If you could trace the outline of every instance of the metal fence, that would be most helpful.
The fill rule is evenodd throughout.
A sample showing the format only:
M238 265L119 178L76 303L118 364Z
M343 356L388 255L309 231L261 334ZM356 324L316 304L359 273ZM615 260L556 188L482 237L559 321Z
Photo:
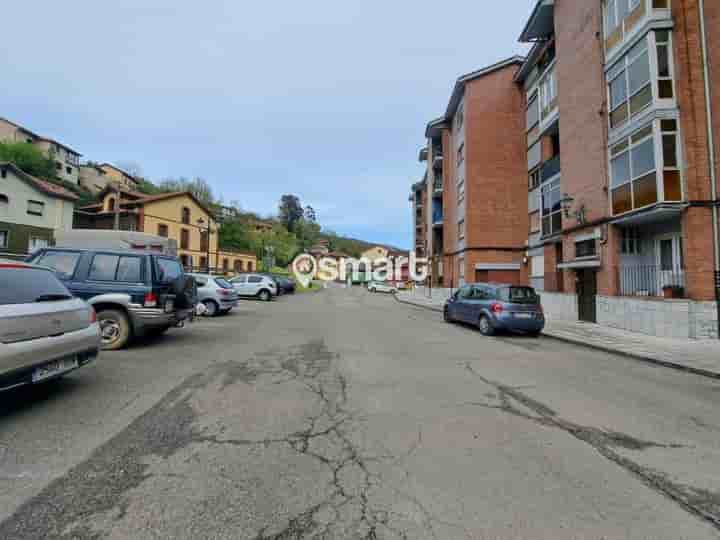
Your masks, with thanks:
M662 267L658 265L637 265L635 266L623 266L619 268L620 286L620 294L624 296L653 296L657 297L664 296L683 297L686 286L685 270L681 267Z

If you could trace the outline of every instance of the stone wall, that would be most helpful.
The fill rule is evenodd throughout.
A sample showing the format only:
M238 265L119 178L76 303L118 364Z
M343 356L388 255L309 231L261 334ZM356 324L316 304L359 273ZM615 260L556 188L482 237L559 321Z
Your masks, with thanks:
M717 338L717 314L715 302L699 302L688 300L664 300L642 299L627 297L617 297L597 296L597 310L598 324L658 337L704 339Z
M578 309L577 296L574 294L569 294L543 291L545 292L540 292L542 306L547 320L551 321L555 320L578 321Z

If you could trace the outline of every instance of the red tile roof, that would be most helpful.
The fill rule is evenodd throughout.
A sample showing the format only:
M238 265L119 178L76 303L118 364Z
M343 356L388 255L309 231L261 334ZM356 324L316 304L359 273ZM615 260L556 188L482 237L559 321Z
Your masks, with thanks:
M28 174L23 171L13 163L9 162L0 162L0 167L11 170L17 176L36 189L48 195L73 201L78 200L79 196L63 187L48 181L40 179Z

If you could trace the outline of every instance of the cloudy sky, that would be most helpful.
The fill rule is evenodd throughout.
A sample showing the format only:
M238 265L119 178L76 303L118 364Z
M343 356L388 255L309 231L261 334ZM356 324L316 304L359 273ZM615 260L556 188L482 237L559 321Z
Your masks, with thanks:
M416 161L426 122L444 112L456 76L525 50L516 40L535 0L428 2L361 0L253 3L234 0L191 2L184 0L77 0L62 2L11 2L3 7L3 42L14 44L0 53L0 72L5 80L0 98L0 115L72 146L94 161L137 162L149 178L156 180L171 176L203 176L226 201L238 200L243 208L272 215L282 193L293 193L314 206L323 225L344 234L410 247L411 221L407 199L410 184L422 175L422 166Z

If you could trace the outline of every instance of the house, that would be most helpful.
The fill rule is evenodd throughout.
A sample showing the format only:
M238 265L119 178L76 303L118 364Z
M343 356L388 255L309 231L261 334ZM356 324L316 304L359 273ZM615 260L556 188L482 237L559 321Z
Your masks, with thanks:
M0 254L20 256L30 253L36 249L52 244L56 232L71 230L73 223L74 202L79 198L70 191L51 183L26 174L12 163L0 163Z
M4 118L0 118L0 140L12 142L23 142L33 145L54 161L58 178L69 182L75 185L80 185L79 178L79 171L81 154L68 146L53 139L39 135L18 124Z
M76 215L75 226L81 229L116 229L143 232L174 240L177 244L177 254L185 268L200 271L206 271L208 267L222 271L239 270L253 270L257 268L257 263L254 255L226 250L218 250L218 226L213 212L190 192L177 192L149 195L124 189L117 191L112 188L107 188L100 193L100 203L82 207Z
M116 166L109 163L104 163L99 165L99 168L105 173L104 175L107 179L106 186L108 182L114 182L119 184L129 190L133 190L137 189L140 180L133 175Z
M524 97L529 225L526 256L530 283L540 290L549 316L578 319L657 336L701 338L718 337L716 282L720 283L720 246L718 240L717 150L720 139L720 38L720 2L687 1L625 0L581 1L571 0L537 1L519 40L534 45L515 77Z
M106 188L111 179L104 169L98 164L89 162L79 166L79 185L94 194L98 194Z
M525 59L515 56L457 78L444 115L428 123L425 133L427 144L420 152L420 160L427 163L423 181L413 186L415 213L415 248L417 253L424 252L430 259L430 281L435 286L454 288L468 283L498 281L519 284L525 281L523 259L527 237L528 204L524 163L526 150L523 139L525 113L522 94L513 79Z

